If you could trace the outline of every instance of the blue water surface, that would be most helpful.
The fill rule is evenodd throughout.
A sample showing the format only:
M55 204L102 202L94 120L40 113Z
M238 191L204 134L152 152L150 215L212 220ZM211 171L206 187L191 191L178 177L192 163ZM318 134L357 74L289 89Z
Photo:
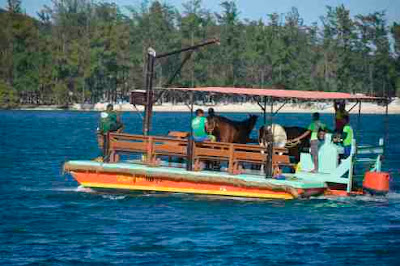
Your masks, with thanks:
M71 177L62 173L62 166L65 161L73 159L90 159L99 156L95 135L95 131L99 114L94 112L38 111L0 111L0 265L74 265L78 264L107 265L111 264L126 265L140 264L229 265L333 264L398 265L400 257L400 195L399 191L400 145L400 115L390 115L389 120L390 131L384 168L393 174L392 190L385 199L364 196L349 198L317 198L306 200L280 201L252 200L178 194L146 194L140 193L132 195L95 193L81 188ZM358 125L356 117L352 117L353 128L362 128L359 138L360 142L376 143L383 134L384 124L382 115L363 115ZM165 134L170 130L188 130L189 115L184 113L154 113L153 134ZM279 124L306 126L310 119L310 114L279 114L274 118ZM123 113L127 133L141 133L141 118L134 113ZM333 115L322 115L323 121L332 125ZM243 119L248 114L227 114L230 118Z

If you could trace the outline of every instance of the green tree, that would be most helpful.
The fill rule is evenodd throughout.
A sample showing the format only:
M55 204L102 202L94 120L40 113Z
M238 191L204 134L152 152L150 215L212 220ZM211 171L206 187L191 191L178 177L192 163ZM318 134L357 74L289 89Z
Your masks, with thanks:
M15 91L6 83L5 82L0 80L0 108L11 108L16 107L18 102L18 98Z

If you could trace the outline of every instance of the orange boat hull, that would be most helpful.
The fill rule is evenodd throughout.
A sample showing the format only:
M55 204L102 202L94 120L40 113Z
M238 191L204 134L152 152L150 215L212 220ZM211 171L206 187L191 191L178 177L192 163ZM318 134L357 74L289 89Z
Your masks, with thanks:
M236 197L262 198L277 199L294 199L293 195L287 192L256 188L242 187L226 184L218 184L198 183L186 181L175 181L152 177L136 176L112 173L102 173L90 172L70 171L73 176L82 186L95 189L112 189L132 191L149 191L168 192L187 193L213 195L231 196ZM309 196L323 194L323 189L310 189L305 191L301 189L297 189L300 195Z

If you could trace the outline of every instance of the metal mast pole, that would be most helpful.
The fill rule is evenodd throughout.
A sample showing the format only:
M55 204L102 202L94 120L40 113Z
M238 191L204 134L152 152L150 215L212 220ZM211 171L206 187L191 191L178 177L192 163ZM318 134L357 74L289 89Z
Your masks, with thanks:
M219 39L212 39L199 44L188 47L170 52L165 53L157 55L155 50L151 48L148 49L147 56L147 62L145 76L145 86L146 94L145 113L145 117L143 123L143 133L146 137L149 133L151 128L151 122L154 93L153 90L153 77L154 67L156 59L160 59L166 57L184 52L193 51L202 47L212 44L219 43ZM172 81L186 62L190 57L190 55L188 55L181 64L178 69L170 79L167 83L172 83Z
M146 101L145 108L145 116L143 126L143 133L146 137L148 135L151 128L151 121L153 102L153 74L156 55L156 51L154 49L150 48L148 49L147 60L146 72L145 79Z

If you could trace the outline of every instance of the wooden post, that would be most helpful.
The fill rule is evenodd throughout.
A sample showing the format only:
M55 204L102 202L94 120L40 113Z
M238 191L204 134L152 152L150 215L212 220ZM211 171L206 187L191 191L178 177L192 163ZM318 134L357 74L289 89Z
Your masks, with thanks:
M107 134L101 133L101 137L103 141L102 145L103 161L107 160L106 159L107 151Z
M193 133L193 129L191 125L191 123L193 119L193 106L194 96L194 92L191 92L190 97L190 133L188 141L187 152L187 161L186 168L188 171L192 171L193 169L193 152L194 146Z
M146 163L149 164L153 164L153 139L152 137L148 137L147 140L146 155L147 159L146 157Z
M234 174L236 170L235 171L236 167L236 166L234 162L234 145L231 143L229 147L229 158L228 167L228 171L230 174Z
M105 162L109 162L110 160L109 148L110 144L110 133L108 132L105 134L103 134L103 161Z

